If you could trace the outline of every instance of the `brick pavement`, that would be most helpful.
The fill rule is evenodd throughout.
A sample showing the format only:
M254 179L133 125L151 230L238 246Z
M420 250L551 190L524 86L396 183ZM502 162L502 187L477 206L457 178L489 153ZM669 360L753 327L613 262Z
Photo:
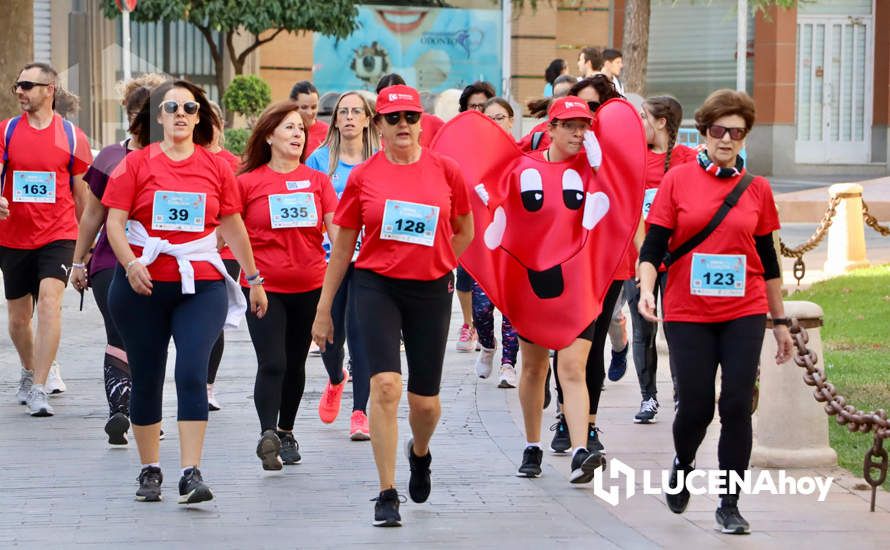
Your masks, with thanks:
M866 514L865 492L835 486L825 504L804 496L754 496L744 499L743 510L755 533L747 537L725 537L713 531L713 497L694 497L684 516L671 515L660 497L638 495L614 508L594 497L591 488L568 485L568 458L545 455L545 476L534 481L514 477L522 449L521 417L516 390L497 390L495 380L479 381L472 372L473 355L455 353L450 342L442 388L443 418L433 442L433 490L428 504L402 504L403 529L380 529L370 526L377 479L369 443L347 440L348 414L342 413L333 425L322 425L315 411L325 375L319 358L310 358L306 396L295 427L304 461L279 473L263 472L254 451L259 429L250 397L256 360L245 328L228 333L226 350L216 387L223 410L211 414L202 469L216 496L212 502L186 508L175 503L179 464L172 375L165 389L164 426L168 436L161 446L161 462L166 474L164 503L138 503L133 500L139 463L134 443L127 449L109 449L102 429L107 414L101 378L102 322L91 296L86 297L84 312L77 311L78 295L69 289L65 296L63 340L59 355L69 392L52 400L57 415L49 419L31 418L12 400L18 377L18 361L6 331L6 308L0 305L0 423L0 547L88 548L165 546L171 548L326 548L365 545L390 548L535 548L562 543L631 548L694 546L756 548L808 544L815 548L834 543L877 548L890 547L890 498L882 492L878 514ZM671 459L670 411L663 411L655 425L641 426L631 423L640 398L632 368L620 383L609 384L602 401L600 420L609 453L634 467L660 469ZM702 449L698 466L711 468L716 464L715 422ZM397 478L399 490L407 494L407 463L400 455ZM407 408L403 400L399 421L405 438ZM662 395L669 395L669 380L660 379ZM351 406L351 389L346 389L344 412ZM848 477L841 482L850 488L857 481ZM553 417L552 408L544 416L548 424ZM458 333L454 316L452 338Z

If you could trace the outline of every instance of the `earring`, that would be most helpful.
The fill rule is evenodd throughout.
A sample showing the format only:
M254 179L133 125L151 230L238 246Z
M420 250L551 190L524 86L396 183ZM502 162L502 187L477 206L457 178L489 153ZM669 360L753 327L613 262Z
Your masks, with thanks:
M269 145L271 145L271 140L268 140L265 142Z

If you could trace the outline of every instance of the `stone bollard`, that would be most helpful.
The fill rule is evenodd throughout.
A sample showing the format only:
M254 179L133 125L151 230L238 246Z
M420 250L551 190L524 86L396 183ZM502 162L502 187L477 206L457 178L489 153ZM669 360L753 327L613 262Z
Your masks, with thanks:
M781 365L775 364L776 343L772 333L772 326L769 321L761 353L759 406L754 415L754 440L751 459L751 466L775 468L806 468L832 466L837 464L837 453L829 446L828 431L829 418L821 404L814 400L812 388L802 380L805 370L799 367L791 360ZM803 327L807 329L809 337L808 347L817 355L820 368L825 367L820 330L823 314L821 307L814 303L801 301L785 301L785 312L788 317L796 317Z
M870 266L866 256L866 252L864 232L864 223L862 211L862 186L858 184L835 184L829 187L830 198L839 197L841 200L837 207L836 215L831 226L828 231L828 249L827 258L823 268L825 273L829 275L839 275L854 269Z

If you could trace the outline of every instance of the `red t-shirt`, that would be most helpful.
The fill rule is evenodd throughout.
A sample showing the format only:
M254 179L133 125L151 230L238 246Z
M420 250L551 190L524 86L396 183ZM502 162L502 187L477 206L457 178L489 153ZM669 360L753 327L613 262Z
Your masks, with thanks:
M523 152L528 152L534 150L543 150L549 147L551 140L548 130L549 120L545 120L534 127L529 133L519 140L518 145ZM543 133L542 134L538 145L536 149L532 149L534 135L539 132Z
M439 130L445 123L440 117L426 113L422 113L421 122L421 129L420 144L424 147L429 147Z
M726 321L750 315L763 314L768 311L763 267L755 247L754 237L766 235L781 228L770 185L764 177L756 177L733 209L704 242L669 267L664 300L665 320L670 321L714 323ZM706 226L725 198L742 177L718 178L706 172L696 163L686 163L671 170L665 175L649 214L648 222L673 230L669 243L669 250L676 249ZM744 255L746 263L744 296L738 297L692 295L691 264L694 253L734 255Z
M327 135L329 128L328 124L320 120L316 119L312 126L310 126L307 133L306 150L304 158L308 158L324 141Z
M173 244L181 244L199 239L213 232L219 224L220 217L241 212L240 197L233 172L225 161L200 146L196 146L193 154L183 161L172 161L161 149L157 142L148 147L130 153L114 170L102 200L105 207L126 210L129 214L129 219L139 221L150 236L162 238ZM203 231L161 230L152 228L152 214L156 193L160 201L164 191L205 194ZM176 258L162 253L148 268L153 280L167 282L180 281L180 276ZM222 280L222 275L208 262L192 262L196 280ZM137 257L141 255L141 247L131 246Z
M9 202L10 216L0 223L0 246L21 249L33 250L57 240L77 240L78 229L69 171L71 152L61 117L56 114L50 126L41 130L34 129L28 121L28 114L24 112L10 139L6 178L3 187L3 195ZM55 202L27 202L14 200L13 193L15 171L48 172L55 174ZM93 160L87 137L80 129L75 128L75 157L73 171L75 176L84 174ZM0 123L0 159L6 147L5 138L8 119Z
M231 167L233 174L237 174L241 165L241 159L237 156L225 149L219 149L221 150L213 154L222 159ZM225 260L235 260L235 258L227 244L220 251L221 257Z
M357 230L366 227L356 267L371 270L381 275L398 279L435 280L455 268L457 261L451 243L456 217L472 213L465 180L456 162L424 147L420 160L408 165L392 164L382 150L352 170L334 219L334 224ZM392 232L396 225L383 223L386 200L407 202L439 208L435 231L431 236L433 246L382 238L383 231ZM396 204L390 202L390 213L398 212ZM389 219L394 223L401 221L394 216ZM410 225L406 222L401 228L407 231Z
M238 177L244 218L257 266L265 281L264 286L267 291L286 293L298 293L319 289L322 285L326 267L325 252L322 246L324 215L333 213L337 206L337 198L329 177L325 174L302 165L292 172L284 174L273 171L266 164ZM277 202L276 195L312 194L311 200L315 208L315 224L311 226L272 228L272 209L276 211L276 216L281 215L281 209L300 208ZM242 271L241 286L248 287L245 275ZM290 216L289 210L285 215Z

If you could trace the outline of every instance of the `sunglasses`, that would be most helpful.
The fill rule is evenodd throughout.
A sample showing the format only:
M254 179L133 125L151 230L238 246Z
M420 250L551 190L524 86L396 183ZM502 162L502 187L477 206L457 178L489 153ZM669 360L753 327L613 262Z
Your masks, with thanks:
M175 114L181 105L185 114L192 115L196 114L198 112L200 105L194 101L188 101L181 104L173 100L162 102L160 106L164 113Z
M715 139L722 139L728 131L731 140L739 141L745 138L747 131L745 128L732 128L716 125L712 125L708 127L708 134Z
M16 93L17 89L20 88L24 91L29 91L35 87L38 86L46 87L50 85L49 83L44 83L28 81L18 81L13 84L11 89L13 93Z
M394 126L398 124L402 118L403 114L406 122L411 125L415 124L421 119L421 113L414 111L402 111L398 112L386 113L383 116L387 123Z

